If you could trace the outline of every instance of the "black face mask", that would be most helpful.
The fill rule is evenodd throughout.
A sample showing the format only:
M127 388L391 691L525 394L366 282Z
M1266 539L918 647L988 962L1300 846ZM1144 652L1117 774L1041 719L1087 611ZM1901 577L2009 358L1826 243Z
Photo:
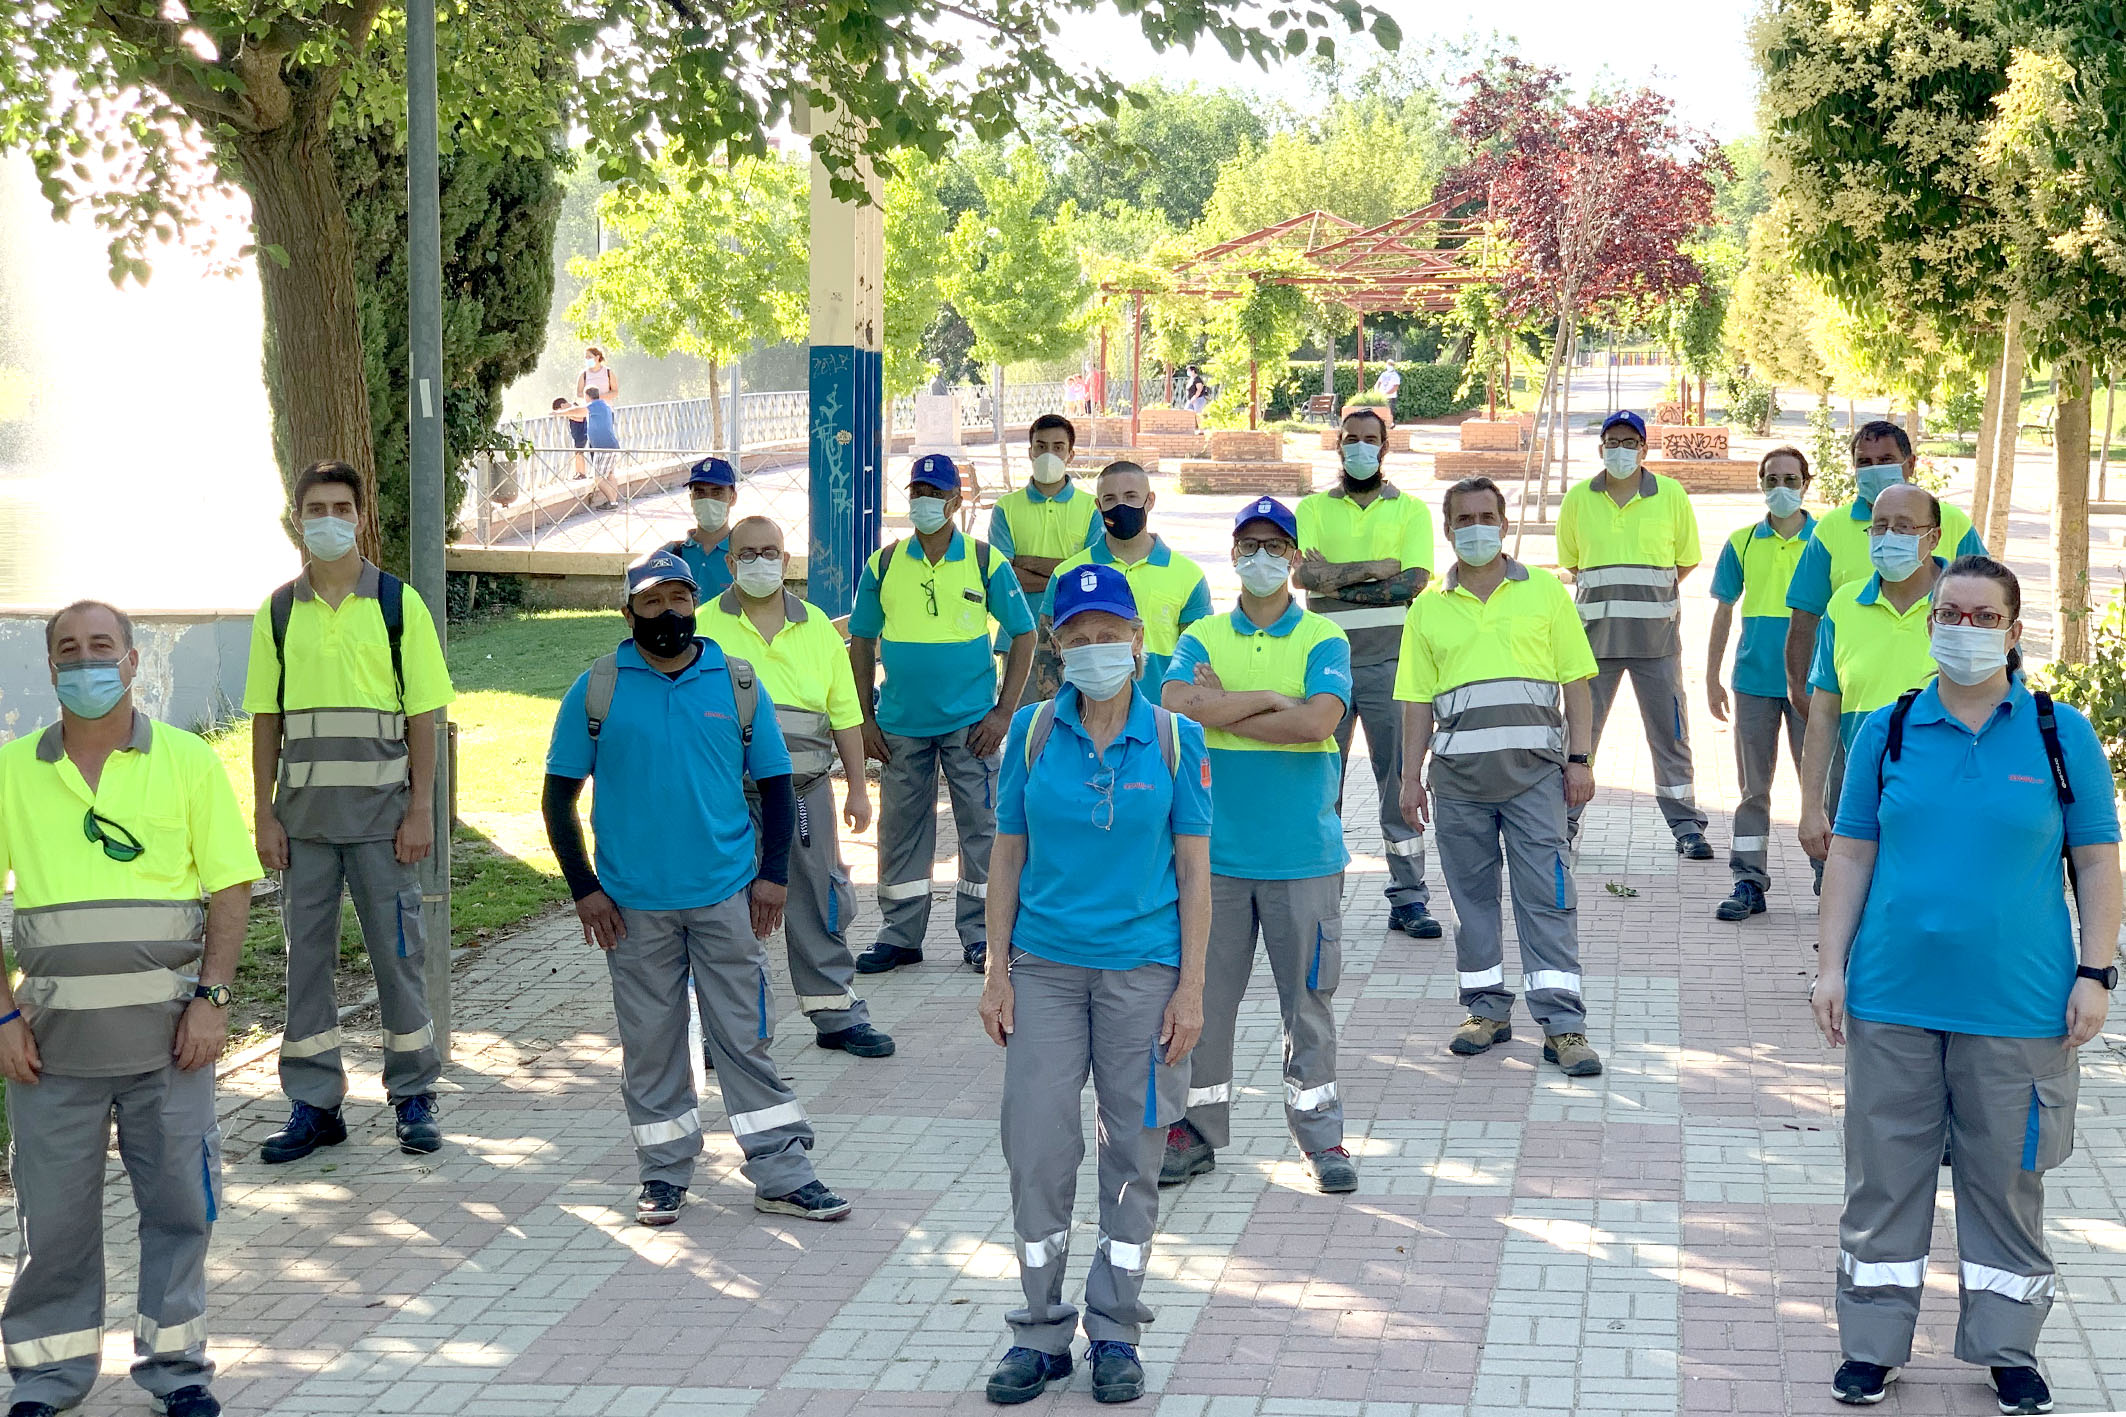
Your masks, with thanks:
M637 616L633 622L633 638L642 652L649 656L662 659L677 658L693 640L696 627L696 616L669 610L649 617Z
M1148 518L1148 509L1120 504L1102 512L1102 520L1109 533L1117 539L1124 541L1132 540L1143 532Z

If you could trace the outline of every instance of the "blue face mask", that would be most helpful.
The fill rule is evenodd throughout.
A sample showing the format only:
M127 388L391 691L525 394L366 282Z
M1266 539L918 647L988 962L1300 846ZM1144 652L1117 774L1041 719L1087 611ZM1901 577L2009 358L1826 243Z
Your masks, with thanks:
M305 548L317 559L328 562L340 560L355 549L357 530L355 524L336 517L306 517L301 525Z
M1455 528L1450 535L1457 557L1466 564L1477 567L1487 566L1501 553L1503 529L1496 525L1472 524Z
M1871 563L1886 583L1902 582L1916 572L1921 565L1920 536L1887 532L1871 535L1870 548Z
M1606 471L1611 477L1621 479L1633 475L1639 468L1640 450L1626 447L1605 447L1602 452L1602 459Z
M1901 463L1860 467L1855 470L1856 499L1864 505L1871 507L1876 499L1888 488L1905 481Z
M1341 449L1343 472L1353 480L1361 482L1373 480L1379 476L1381 468L1381 449L1375 445L1361 442L1345 443Z
M55 692L63 708L76 717L89 720L99 720L107 716L125 696L129 687L121 676L121 660L92 660L74 662L58 667Z
M1137 654L1133 645L1126 643L1106 643L1070 647L1060 650L1061 677L1085 698L1096 701L1108 700L1124 689L1135 676L1137 669Z
M1776 486L1766 490L1764 496L1771 516L1783 518L1800 511L1803 505L1803 495L1799 490L1781 486Z
M933 497L919 497L911 499L910 514L911 523L919 533L933 534L945 526L948 518L947 503L945 499Z

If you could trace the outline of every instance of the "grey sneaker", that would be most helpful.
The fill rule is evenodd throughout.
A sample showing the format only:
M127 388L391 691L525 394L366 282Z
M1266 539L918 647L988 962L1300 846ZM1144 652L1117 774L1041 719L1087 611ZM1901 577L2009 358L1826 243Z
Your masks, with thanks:
M1215 1150L1186 1119L1173 1124L1168 1130L1158 1185L1164 1187L1180 1184L1197 1175L1215 1169Z
M1307 1160L1321 1192L1331 1194L1355 1192L1357 1186L1357 1173L1354 1161L1344 1147L1338 1146L1307 1154Z
M756 1195L754 1201L756 1210L764 1213L785 1214L816 1221L834 1221L845 1217L852 1209L851 1204L825 1187L821 1182L815 1180L782 1197Z

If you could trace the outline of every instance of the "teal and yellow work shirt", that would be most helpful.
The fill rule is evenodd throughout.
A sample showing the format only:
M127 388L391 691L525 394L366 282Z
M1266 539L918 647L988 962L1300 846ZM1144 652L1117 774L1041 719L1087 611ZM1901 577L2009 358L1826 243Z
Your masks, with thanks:
M1822 616L1834 591L1867 578L1874 573L1870 552L1872 505L1855 498L1826 513L1816 523L1808 546L1803 550L1787 591L1787 607ZM1941 535L1937 549L1946 559L1987 553L1967 514L1946 501L1940 501Z
M728 530L717 533L717 540L705 550L694 535L689 535L669 544L666 549L680 557L692 572L697 585L697 604L705 604L731 586L734 578L728 560Z
M1214 776L1229 787L1215 800L1210 854L1213 873L1251 880L1303 879L1339 873L1349 863L1338 808L1341 760L1333 734L1311 743L1269 744L1215 728L1205 729ZM1352 694L1349 646L1343 631L1321 616L1304 611L1295 599L1269 627L1257 626L1241 608L1197 622L1180 636L1164 681L1193 684L1196 664L1209 662L1228 692L1267 690L1306 700L1319 693L1334 694L1348 708Z
M615 653L619 670L611 708L595 741L590 737L587 712L588 672L580 675L565 695L556 718L546 765L547 774L594 783L591 822L595 840L594 863L603 890L619 906L644 911L688 910L714 905L735 895L755 878L756 842L743 782L792 774L791 763L764 678L757 680L758 697L749 746L743 739L725 651L713 641L696 639L700 653L674 677L650 668L631 639Z
M1058 963L1102 970L1125 970L1152 963L1179 965L1180 937L1174 837L1212 834L1211 770L1201 726L1182 716L1174 717L1177 765L1170 769L1157 739L1154 704L1134 685L1126 722L1104 755L1096 753L1082 722L1079 691L1067 685L1056 695L1054 724L1038 757L1028 766L1026 739L1041 704L1018 709L1004 744L996 816L996 832L1027 838L1012 945Z
M1300 549L1318 552L1329 562L1394 561L1401 572L1416 569L1429 573L1435 568L1432 514L1424 502L1383 481L1377 494L1362 506L1341 487L1303 497L1295 509ZM1369 606L1345 598L1345 591L1307 594L1307 608L1339 625L1349 639L1354 668L1391 662L1396 657L1408 603Z
M771 640L764 638L733 588L700 607L697 632L757 669L759 681L771 695L800 792L810 788L832 769L833 732L858 727L864 719L845 642L823 611L787 591L783 592L784 623Z
M1780 534L1768 515L1730 534L1723 546L1712 577L1711 596L1727 605L1740 604L1742 629L1731 683L1736 693L1772 698L1787 697L1784 650L1789 617L1788 588L1817 520L1804 510L1802 525L1793 537Z
M1559 686L1594 677L1598 668L1576 606L1560 581L1550 573L1507 558L1505 577L1485 600L1460 585L1457 563L1437 589L1413 602L1403 631L1394 694L1398 700L1432 705L1431 785L1440 796L1475 802L1505 802L1562 771L1567 749Z
M1060 560L1103 541L1105 533L1095 496L1067 477L1059 491L1048 495L1034 481L1003 496L994 503L988 531L988 543L1007 560L1023 555Z
M0 746L0 880L14 873L13 945L21 977L14 991L47 1071L69 1076L115 1076L155 1072L169 1066L177 1021L193 994L205 935L202 896L257 880L264 874L226 772L215 752L200 737L134 712L130 740L106 759L93 790L64 749L60 723ZM99 834L119 847L140 846L131 860L117 860L87 830L92 812Z
M1575 594L1593 651L1599 659L1663 657L1681 653L1677 570L1697 565L1701 558L1696 519L1687 493L1678 480L1641 470L1633 494L1620 506L1610 494L1607 472L1570 488L1560 507L1556 533L1558 565L1575 572Z
M1130 586L1144 627L1144 664L1138 680L1156 695L1182 630L1213 613L1205 573L1191 558L1176 555L1156 534L1148 556L1134 563L1119 561L1104 534L1098 543L1065 559L1043 593L1040 614L1045 621L1053 619L1055 582L1068 570L1084 564L1112 565L1121 571Z
M1880 574L1834 592L1819 624L1808 686L1841 695L1840 736L1849 752L1864 720L1875 710L1891 704L1905 691L1927 683L1937 672L1931 653L1931 597L1922 595L1900 613L1883 594ZM1946 565L1942 558L1935 557L1937 568Z
M945 736L976 723L996 705L997 679L987 628L993 620L1008 638L1031 632L1034 622L1006 555L992 555L986 585L980 569L980 546L954 530L942 559L934 565L926 559L917 536L875 552L866 563L848 625L852 637L878 639L884 682L877 694L875 717L882 730L902 737Z
M1976 733L1944 709L1935 684L1921 691L1906 714L1898 760L1886 760L1889 708L1870 714L1853 743L1835 827L1836 835L1878 843L1872 877L1849 953L1846 1008L1856 1019L1925 1029L1996 1037L2060 1037L2078 960L2064 886L2061 849L2120 841L2113 781L2103 745L2084 715L2065 703L2055 706L2059 741L2074 802L2061 804L2027 688L2011 679L2008 695Z

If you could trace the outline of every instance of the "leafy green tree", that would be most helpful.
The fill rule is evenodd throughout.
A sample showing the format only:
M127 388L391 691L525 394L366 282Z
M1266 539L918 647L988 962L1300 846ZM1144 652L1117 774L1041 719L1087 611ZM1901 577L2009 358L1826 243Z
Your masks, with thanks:
M1176 89L1154 81L1129 88L1125 105L1111 121L1096 130L1094 143L1074 147L1058 183L1086 213L1115 207L1161 214L1173 227L1189 228L1201 221L1223 163L1247 144L1262 144L1268 131L1255 96L1224 89L1206 90L1192 83Z
M1359 101L1335 98L1320 118L1291 131L1276 132L1260 145L1251 143L1221 165L1200 226L1204 245L1225 240L1310 211L1325 210L1367 228L1426 205L1456 152L1439 101L1430 90L1421 90L1398 102L1380 96Z
M664 159L656 167L657 185L617 188L600 198L599 211L614 246L599 255L572 259L569 270L586 283L568 313L584 340L602 343L628 341L654 357L676 352L698 356L710 366L711 425L721 427L716 370L755 344L802 337L809 315L809 173L800 163L778 157L743 157L732 163L685 166Z
M1797 273L1781 213L1762 215L1752 225L1747 257L1726 316L1726 337L1731 358L1771 385L1799 386L1816 395L1820 402L1828 399L1834 377L1821 344L1821 316L1826 303L1820 291Z
M881 200L884 215L883 358L883 390L889 398L916 390L938 372L939 365L925 352L925 334L940 317L943 301L938 279L938 252L942 249L947 229L946 215L938 200L937 166L926 157L919 153L903 155L882 187Z
M1221 392L1210 413L1223 416L1246 406L1253 374L1266 367L1275 379L1304 338L1314 312L1301 288L1272 280L1251 278L1238 298L1214 303L1207 329L1210 354L1209 375ZM1297 269L1296 258L1281 263L1288 269ZM1275 262L1264 273L1276 270Z

